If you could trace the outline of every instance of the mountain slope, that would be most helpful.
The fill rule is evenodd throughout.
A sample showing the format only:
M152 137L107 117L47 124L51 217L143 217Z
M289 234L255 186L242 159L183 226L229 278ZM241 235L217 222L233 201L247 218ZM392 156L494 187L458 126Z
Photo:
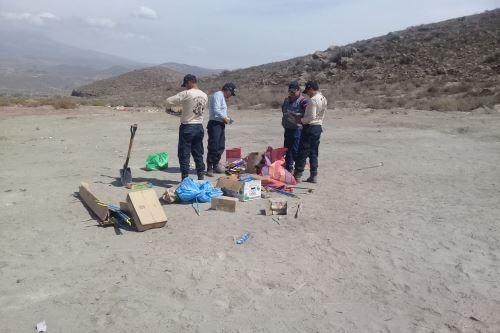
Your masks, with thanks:
M161 100L166 90L169 91L179 90L184 75L167 68L156 66L147 68L135 70L121 75L106 79L97 81L82 87L77 88L72 91L72 96L83 97L115 97L111 100L122 100L121 104L134 104L133 101L140 100L146 104L154 102L159 95Z
M371 39L359 41L342 47L336 46L304 56L288 60L238 70L224 71L218 75L211 75L200 80L200 88L209 93L216 91L226 82L234 82L238 87L238 95L233 101L243 108L255 105L278 107L286 94L286 85L294 79L303 84L311 78L319 81L321 89L332 105L344 102L355 103L374 108L401 107L440 110L472 110L479 107L500 104L500 8L480 14L410 28ZM166 97L180 90L178 83L165 82L163 87L142 78L137 72L136 79L143 83L136 87L133 94L124 94L127 89L103 90L96 95L112 97L116 100L125 100L130 104L160 103Z
M239 87L240 103L250 105L256 102L255 96L261 96L263 102L277 106L286 92L286 85L291 80L298 80L302 83L309 79L318 79L323 91L332 102L349 100L360 101L371 107L392 107L396 106L443 110L470 110L483 105L500 104L500 8L480 14L458 18L437 23L418 26L372 39L360 41L341 47L334 46L313 54L288 60L239 70L223 72L220 76L206 80L202 85L208 90L215 89L227 81L234 81Z
M0 33L0 93L54 94L66 92L77 86L99 79L124 73L136 68L146 67L146 65L123 58L93 51L78 48L54 41L42 35L30 32L4 31Z
M159 65L160 66L165 67L173 70L180 73L187 74L192 74L197 76L198 77L202 77L219 74L224 70L218 69L210 69L197 66L176 63L174 62L169 62Z

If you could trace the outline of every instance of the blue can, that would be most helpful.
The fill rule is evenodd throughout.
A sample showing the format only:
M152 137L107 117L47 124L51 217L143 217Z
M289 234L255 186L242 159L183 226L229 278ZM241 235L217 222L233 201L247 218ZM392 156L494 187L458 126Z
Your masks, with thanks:
M242 245L243 244L250 239L250 234L247 232L246 232L240 237L242 238L238 239L236 243L239 245Z

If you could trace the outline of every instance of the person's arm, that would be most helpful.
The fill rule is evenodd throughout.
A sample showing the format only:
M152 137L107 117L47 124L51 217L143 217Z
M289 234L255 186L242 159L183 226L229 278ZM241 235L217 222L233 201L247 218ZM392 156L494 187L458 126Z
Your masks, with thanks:
M180 92L177 94L166 99L166 105L167 109L174 106L177 106L181 105L185 95L185 94L184 90L183 92Z
M317 109L316 102L315 104L312 100L308 100L304 115L301 120L302 124L308 124L316 118Z

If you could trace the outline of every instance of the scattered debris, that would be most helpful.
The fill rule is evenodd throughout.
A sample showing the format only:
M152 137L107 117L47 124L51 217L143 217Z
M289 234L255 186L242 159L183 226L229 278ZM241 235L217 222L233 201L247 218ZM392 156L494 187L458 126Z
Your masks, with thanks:
M221 196L216 198L212 199L211 205L211 209L229 212L235 213L237 208L238 200L237 198L229 197L225 196Z
M47 330L47 326L45 321L43 321L36 324L36 331L37 333L42 332L46 332Z
M474 321L479 322L480 320L472 316L471 316L468 318Z
M307 283L305 282L303 283L298 287L290 293L289 294L288 296L292 296L293 295L302 289Z
M266 214L267 216L274 215L287 215L288 211L288 205L287 201L276 199L269 199L268 201L268 205L266 210Z
M236 244L241 245L247 242L250 238L250 234L247 232L245 232L236 242Z
M297 219L299 216L301 212L302 208L302 203L299 203L297 207L297 209L294 217Z
M131 182L126 185L126 188L131 189L137 190L138 189L146 189L151 188L153 187L152 183L146 182Z
M166 190L162 197L162 200L169 204L171 204L176 202L180 199L177 197L176 190L177 189L171 188L170 188Z
M272 218L273 221L279 225L280 225L279 220L275 218Z
M379 164L372 166L365 167L354 170L354 171L358 171L368 169L382 167L384 165L383 162L380 162Z

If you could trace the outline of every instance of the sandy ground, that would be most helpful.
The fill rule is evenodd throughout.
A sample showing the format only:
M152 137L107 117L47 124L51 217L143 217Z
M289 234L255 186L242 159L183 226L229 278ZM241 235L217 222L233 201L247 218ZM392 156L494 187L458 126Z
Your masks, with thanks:
M203 205L200 217L189 205L163 206L169 218L167 227L142 233L126 232L118 236L113 228L100 228L74 194L81 180L88 181L96 193L109 202L124 201L126 193L117 182L128 144L128 126L135 122L139 125L131 163L132 172L136 180L151 179L159 195L180 179L176 154L178 118L163 113L127 112L82 107L78 110L54 111L47 109L0 109L0 332L32 332L36 323L46 319L49 332L500 332L500 232L500 113L442 113L415 111L330 110L320 148L320 181L314 194L302 195L303 213L299 220L289 216L276 222L260 213L265 200L241 204L236 214L208 210L208 204ZM279 111L233 111L236 123L227 129L228 146L241 146L245 152L282 144ZM170 172L147 172L141 169L148 154L165 150L172 154ZM234 245L234 239L248 230L253 238L242 246ZM382 167L357 170L382 163ZM293 208L300 200L289 199Z

